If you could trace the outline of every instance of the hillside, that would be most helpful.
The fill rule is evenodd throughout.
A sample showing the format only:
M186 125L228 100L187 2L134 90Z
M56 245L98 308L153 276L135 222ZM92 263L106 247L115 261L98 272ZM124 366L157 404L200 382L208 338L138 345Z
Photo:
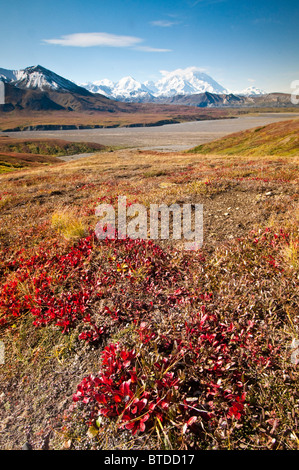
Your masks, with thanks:
M27 168L40 166L46 164L60 163L61 162L57 157L67 156L77 154L81 154L93 152L97 152L108 149L104 146L96 143L80 142L72 142L56 139L33 139L29 140L23 139L13 139L4 136L0 136L0 174L16 170L22 168Z
M80 86L73 89L75 90L60 89L56 90L51 88L43 90L36 88L19 87L17 81L16 84L5 83L5 105L0 105L0 112L10 112L14 110L19 111L24 110L28 112L33 111L46 111L59 110L83 112L88 111L112 112L121 111L133 112L135 108L128 104L119 103L109 99L99 94L95 95L82 88L82 94Z
M292 120L275 123L236 133L231 134L228 136L212 142L193 148L190 152L206 154L233 155L246 155L250 156L277 155L285 156L290 155L299 155L299 119Z
M224 94L218 94L206 92L205 93L185 95L178 95L168 98L166 97L156 98L155 102L176 105L185 105L205 108L206 107L227 107L247 109L250 108L266 108L272 107L277 110L287 108L298 109L298 104L296 107L291 101L291 94L276 93L272 93L260 95L239 95L230 93Z
M0 152L2 153L13 152L18 153L35 154L57 156L61 156L70 155L78 153L83 153L100 151L106 149L103 145L95 143L81 142L69 142L64 140L58 139L15 139L5 136L0 136Z
M163 153L123 149L99 153L89 158L1 175L0 210L0 336L2 351L0 394L0 449L21 449L24 445L35 450L59 449L78 450L179 450L192 453L197 450L298 450L298 300L299 239L298 156L263 156ZM201 250L184 250L184 240L170 239L97 239L94 228L99 221L94 209L103 202L117 208L119 195L126 196L127 210L136 202L148 209L150 204L203 204L204 238ZM288 124L289 138L293 136L293 124Z

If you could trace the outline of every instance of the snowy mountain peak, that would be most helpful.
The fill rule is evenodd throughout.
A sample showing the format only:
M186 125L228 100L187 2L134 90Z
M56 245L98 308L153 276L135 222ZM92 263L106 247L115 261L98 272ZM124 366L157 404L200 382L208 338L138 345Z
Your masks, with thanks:
M61 90L86 95L89 93L85 88L81 88L73 82L64 78L57 74L39 65L35 66L31 66L21 70L13 71L2 69L0 69L0 76L3 75L8 82L10 82L20 88L24 88L37 89L43 91L47 91L52 90L57 91Z
M191 67L184 69L177 69L171 72L161 71L162 78L155 82L151 81L147 81L142 84L130 76L124 77L115 83L105 79L82 85L90 91L94 93L102 93L115 99L127 101L151 101L156 98L167 97L172 97L178 95L186 95L197 94L207 92L221 94L225 94L229 92L211 77L196 67Z
M104 79L93 82L90 82L86 84L80 84L88 90L94 93L100 93L117 100L132 101L137 101L145 99L152 99L151 91L145 86L147 85L142 84L130 76L122 77L118 82L113 82L107 79Z
M177 69L171 72L161 71L163 77L154 84L157 89L156 96L174 96L178 94L183 95L197 94L206 92L217 93L222 93L224 94L228 91L211 77L197 68L195 67L191 67L184 69Z
M151 91L143 84L137 81L131 76L127 76L119 80L115 85L112 91L112 96L116 99L130 101L136 101L147 99L152 99Z
M145 85L140 83L130 76L123 78L116 83L115 88L117 91L122 92L131 92L136 91L149 92L149 90Z
M134 79L133 77L129 76L125 77L124 77L117 82L118 87L124 86L127 87L136 88L136 85L138 88L141 87L141 84Z
M250 86L245 89L241 91L237 91L234 93L243 96L256 96L263 95L267 94L267 92L254 86Z
M114 84L111 80L105 79L101 80L98 80L93 82L81 83L80 86L88 90L89 92L94 93L102 94L108 97L112 97L112 90L114 86Z
M94 82L93 81L94 85L99 86L106 86L111 88L115 85L114 84L111 80L107 79L101 79L103 80L99 80Z

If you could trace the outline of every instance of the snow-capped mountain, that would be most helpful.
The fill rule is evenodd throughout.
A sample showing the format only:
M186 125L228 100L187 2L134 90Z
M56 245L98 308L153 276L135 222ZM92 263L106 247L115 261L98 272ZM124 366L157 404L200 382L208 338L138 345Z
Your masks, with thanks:
M154 96L166 96L168 97L178 95L186 95L203 93L207 92L219 94L225 94L229 92L211 77L205 73L200 71L193 67L185 69L178 69L171 72L162 72L163 77L154 84L156 91Z
M6 81L22 89L34 89L42 91L46 91L50 90L55 91L65 91L73 93L77 93L85 95L89 93L86 89L79 86L73 82L64 78L57 74L39 65L33 66L20 70L12 70L0 69L0 76Z
M127 101L153 101L157 98L163 97L167 98L179 95L189 95L203 93L207 92L219 94L226 94L230 92L219 84L211 77L205 73L200 71L194 67L190 67L186 69L178 69L171 72L162 72L162 78L156 82L148 81L141 83L130 77L125 77L117 82L112 82L107 79L105 79L80 85L94 93L100 93L104 94L108 97L118 100Z
M112 97L112 89L114 88L114 84L111 80L105 79L101 80L100 80L93 82L89 82L80 84L80 87L81 86L85 88L89 91L93 93L99 93L104 95L108 97Z
M150 98L152 95L150 90L143 84L142 84L131 77L125 77L118 81L113 89L113 97L116 99L123 99L121 98L127 99L134 98L132 99L141 98Z
M236 91L233 93L242 96L258 96L267 94L267 92L254 86L251 86L241 91Z
M121 101L143 101L141 100L151 101L153 97L150 89L133 78L129 76L123 78L117 82L113 83L113 82L107 79L100 80L95 82L90 82L86 84L80 84L84 87L89 91L93 93L99 93L104 95L107 97Z
M125 77L116 82L106 79L81 84L77 84L39 65L19 70L9 70L0 68L0 79L12 84L23 89L30 89L44 91L50 91L74 93L86 96L90 94L103 95L113 100L129 102L162 102L174 97L195 95L205 93L228 95L230 91L217 82L210 76L195 67L189 67L185 69L177 69L171 72L161 71L162 77L156 81L146 81L142 84L130 76ZM241 91L234 92L235 95L248 97L264 95L266 92L253 86L251 86Z

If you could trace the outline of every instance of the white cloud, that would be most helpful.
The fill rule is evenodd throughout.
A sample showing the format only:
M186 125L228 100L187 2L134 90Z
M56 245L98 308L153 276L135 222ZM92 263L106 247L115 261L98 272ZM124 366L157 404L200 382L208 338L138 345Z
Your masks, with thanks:
M156 48L148 46L137 46L139 47L135 47L135 49L140 51L147 52L171 52L171 50L169 49Z
M130 36L123 36L117 35L101 32L97 32L93 33L78 33L67 35L61 36L60 38L46 39L43 40L44 43L63 46L76 47L93 47L97 46L106 47L114 47L133 48L140 51L147 52L170 52L170 49L156 48L148 46L139 46L138 44L142 43L144 40L141 38Z
M48 39L43 40L44 43L64 46L81 47L91 47L95 46L112 47L130 47L135 46L143 41L143 39L137 37L129 36L123 36L117 35L101 32L96 32L92 33L78 33L67 35L61 36L60 38Z
M170 27L179 23L176 22L167 20L158 20L150 22L151 25L161 27Z

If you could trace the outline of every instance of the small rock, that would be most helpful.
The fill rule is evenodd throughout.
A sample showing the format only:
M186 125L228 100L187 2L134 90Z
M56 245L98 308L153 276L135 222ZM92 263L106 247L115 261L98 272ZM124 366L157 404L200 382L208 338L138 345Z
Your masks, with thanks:
M293 351L291 355L291 363L296 365L299 364L299 340L294 338L290 346Z
M30 443L26 442L22 447L22 450L32 450L32 445L31 447Z
M70 439L66 441L65 441L63 445L64 448L66 449L70 449L72 445L72 440Z
M267 196L273 195L272 194L272 192L270 191L264 194Z

